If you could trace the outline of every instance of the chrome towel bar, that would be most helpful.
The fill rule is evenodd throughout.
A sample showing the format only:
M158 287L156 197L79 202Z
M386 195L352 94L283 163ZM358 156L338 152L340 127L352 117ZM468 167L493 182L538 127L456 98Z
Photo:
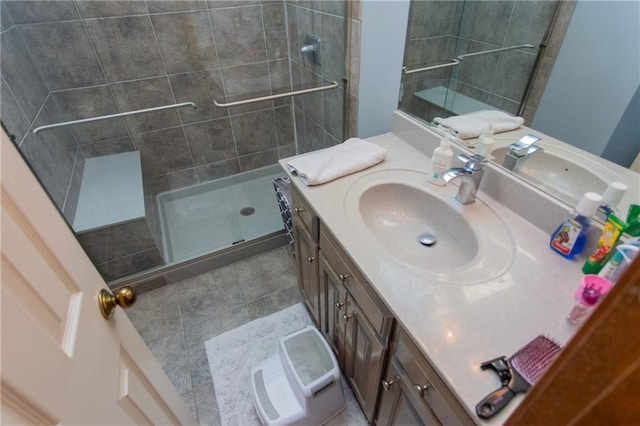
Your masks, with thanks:
M505 51L512 50L520 48L535 48L535 45L529 44L520 44L522 45L517 45L488 50L481 51L470 53L465 54L457 56L457 59L462 60L469 57L477 56Z
M239 101L224 103L218 103L214 98L214 105L217 107L231 107L264 101L278 99L286 97L295 96L311 93L334 89L338 87L339 83L333 80L332 83L328 85L307 89L298 90L285 93L266 96L248 99Z
M405 67L402 68L402 75L407 75L420 72L443 68L450 67L457 65L463 60L468 57L477 56L494 53L522 48L535 48L535 46L531 44L520 44L522 45L517 45L482 51L464 54L457 56L457 59L451 59L447 62L442 64L436 65L415 69L409 70Z
M40 131L55 128L98 121L109 119L122 117L144 113L164 110L184 107L189 106L197 108L196 104L192 102L186 102L175 104L155 107L127 112L108 115L100 116L77 120L41 126L34 129L33 133L37 135Z
M448 67L454 66L460 63L460 61L456 59L452 59L448 62L443 64L435 65L417 69L409 70L405 67L402 68L402 73L403 75L407 75L419 72L431 70Z

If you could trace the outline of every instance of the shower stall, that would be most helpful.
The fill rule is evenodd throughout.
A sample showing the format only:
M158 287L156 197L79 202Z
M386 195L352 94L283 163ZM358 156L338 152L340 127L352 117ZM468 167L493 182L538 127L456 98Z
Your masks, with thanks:
M166 270L217 253L266 241L284 243L283 226L271 179L282 174L278 159L331 146L344 141L345 45L347 1L302 2L285 0L101 1L62 0L36 1L0 1L1 33L1 122L107 282L114 284ZM309 47L310 38L321 42Z
M560 8L571 9L571 2L551 1L455 1L445 0L429 1L411 0L405 51L402 90L399 105L401 109L429 122L435 118L462 114L485 109L496 109L523 116L527 120L533 117L559 44L555 42L551 54L546 49L547 45L562 38L568 19L554 28ZM557 39L551 39L553 29Z

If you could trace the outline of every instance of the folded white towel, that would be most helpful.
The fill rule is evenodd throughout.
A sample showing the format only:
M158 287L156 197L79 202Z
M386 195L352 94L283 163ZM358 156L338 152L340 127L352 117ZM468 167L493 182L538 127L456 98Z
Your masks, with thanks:
M341 144L296 157L287 163L289 170L297 174L306 185L318 185L372 166L382 161L387 155L387 150L370 142L357 138L350 138Z
M525 122L522 117L510 115L502 111L492 110L483 110L466 114L445 118L435 117L434 122L440 125L456 132L457 136L462 139L466 139L478 137L487 129L488 125L492 126L494 133L498 133L517 129Z

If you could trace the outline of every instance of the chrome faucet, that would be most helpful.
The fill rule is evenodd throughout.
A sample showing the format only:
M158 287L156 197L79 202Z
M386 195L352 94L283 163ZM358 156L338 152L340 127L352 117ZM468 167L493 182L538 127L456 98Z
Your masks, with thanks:
M507 169L513 171L519 163L531 155L537 152L544 152L543 148L535 144L541 139L534 135L528 134L520 139L520 140L509 145L507 154L504 159L502 165Z
M484 167L487 162L486 158L480 155L468 156L464 154L460 154L457 158L463 162L463 167L457 167L451 168L442 173L442 178L445 182L449 182L454 179L458 178L462 179L455 199L463 205L469 204L475 201L478 188L484 173Z

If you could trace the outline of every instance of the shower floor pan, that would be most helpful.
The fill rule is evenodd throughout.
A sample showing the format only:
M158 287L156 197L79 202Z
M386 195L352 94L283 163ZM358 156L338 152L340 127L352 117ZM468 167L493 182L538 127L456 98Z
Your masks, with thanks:
M272 178L286 175L278 164L159 194L157 198L166 263L185 260L230 246L241 241L247 241L281 229L283 225L272 182Z

